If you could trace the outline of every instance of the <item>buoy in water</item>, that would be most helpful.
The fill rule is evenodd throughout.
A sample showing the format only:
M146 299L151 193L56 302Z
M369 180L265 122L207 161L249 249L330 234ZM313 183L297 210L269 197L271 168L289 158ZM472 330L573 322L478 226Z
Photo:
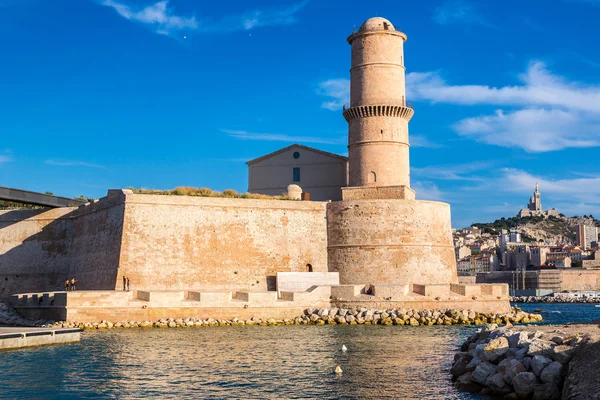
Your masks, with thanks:
M342 351L345 352L347 351L347 347L344 345L342 345Z
M340 365L336 366L335 373L337 374L341 374L342 372L342 370L340 366L338 366Z

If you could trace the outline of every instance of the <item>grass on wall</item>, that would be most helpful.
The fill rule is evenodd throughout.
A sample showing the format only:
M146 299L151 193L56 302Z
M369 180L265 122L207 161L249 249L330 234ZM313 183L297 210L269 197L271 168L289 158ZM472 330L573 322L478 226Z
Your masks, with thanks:
M127 188L133 191L134 194L149 194L156 195L179 196L209 197L226 198L254 199L277 200L293 200L292 198L285 196L270 196L262 194L246 193L239 193L231 189L227 189L222 192L214 191L208 188L178 187L172 190L162 190L146 189L142 188L138 189L134 188Z

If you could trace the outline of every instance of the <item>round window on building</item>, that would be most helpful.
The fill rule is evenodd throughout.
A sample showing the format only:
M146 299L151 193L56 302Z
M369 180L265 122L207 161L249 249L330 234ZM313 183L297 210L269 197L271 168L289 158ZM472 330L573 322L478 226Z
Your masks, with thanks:
M294 152L293 154L293 158L295 159L299 159L300 155L300 153L298 152Z

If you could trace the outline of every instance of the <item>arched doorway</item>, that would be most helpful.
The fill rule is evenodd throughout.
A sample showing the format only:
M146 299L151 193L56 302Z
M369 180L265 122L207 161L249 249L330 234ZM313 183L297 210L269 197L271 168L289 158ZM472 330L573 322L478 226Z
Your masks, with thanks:
M309 263L307 263L306 266L306 271L309 272L313 272L313 266Z

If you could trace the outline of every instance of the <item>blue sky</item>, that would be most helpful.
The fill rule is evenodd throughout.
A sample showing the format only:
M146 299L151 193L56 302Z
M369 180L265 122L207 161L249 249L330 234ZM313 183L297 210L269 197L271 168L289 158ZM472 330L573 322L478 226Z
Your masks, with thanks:
M600 0L419 1L415 2L347 0L233 1L224 2L181 0L0 0L0 185L71 196L102 197L108 188L137 187L164 189L183 185L245 191L247 187L246 161L296 142L345 155L347 127L340 110L348 97L350 48L344 39L369 16L384 16L406 33L407 99L414 104L415 114L410 124L412 184L419 198L450 202L455 228L516 214L525 204L539 180L543 207L555 207L567 215L600 214L600 123Z

